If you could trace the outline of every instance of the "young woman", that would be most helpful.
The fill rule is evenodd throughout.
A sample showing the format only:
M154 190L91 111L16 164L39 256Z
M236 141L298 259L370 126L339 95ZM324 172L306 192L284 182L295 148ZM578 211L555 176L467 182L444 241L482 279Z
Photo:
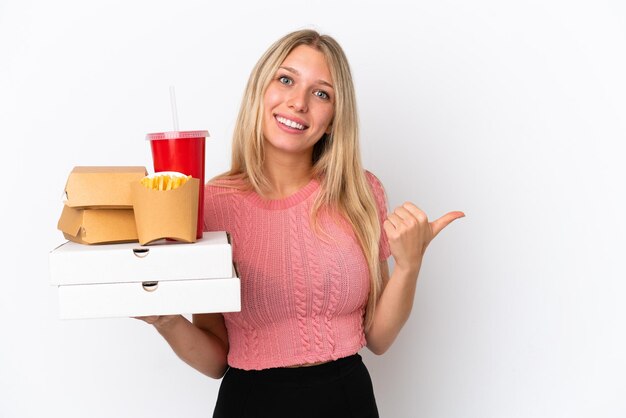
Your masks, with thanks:
M408 202L387 215L384 191L379 179L362 168L359 154L356 103L349 67L342 49L334 39L306 29L288 34L269 48L252 71L245 93L234 133L231 170L208 183L205 190L205 230L227 230L232 236L234 260L241 276L242 310L236 313L194 315L192 323L180 315L142 318L155 326L182 360L206 375L223 379L213 417L378 417L371 380L358 352L365 344L373 353L382 354L391 346L411 311L418 274L427 245L447 225L464 214L454 211L431 223L420 209ZM394 256L395 266L390 277L386 258Z

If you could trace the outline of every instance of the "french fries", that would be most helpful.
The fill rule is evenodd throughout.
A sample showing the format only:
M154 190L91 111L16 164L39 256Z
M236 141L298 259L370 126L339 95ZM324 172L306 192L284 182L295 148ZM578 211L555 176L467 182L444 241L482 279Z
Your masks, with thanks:
M187 182L192 176L178 176L167 174L161 174L150 177L145 177L140 180L140 183L144 186L149 189L163 191L172 190L177 188L181 186Z

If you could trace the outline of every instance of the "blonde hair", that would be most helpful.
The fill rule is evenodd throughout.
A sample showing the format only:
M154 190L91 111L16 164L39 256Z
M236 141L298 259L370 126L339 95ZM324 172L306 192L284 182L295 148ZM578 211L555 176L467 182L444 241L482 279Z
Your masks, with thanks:
M317 226L317 217L321 209L336 210L344 216L353 229L367 262L370 275L370 290L365 315L365 330L369 329L382 288L382 281L379 257L379 244L381 229L375 201L361 162L358 140L358 124L355 93L348 61L341 47L332 37L320 34L312 30L302 30L288 34L273 44L258 61L251 74L247 84L233 134L231 170L213 179L215 184L233 187L253 189L262 195L269 189L269 183L263 172L264 142L262 131L263 97L270 82L281 64L293 49L301 45L308 45L323 53L329 67L335 92L334 115L331 132L317 142L313 151L313 176L320 181L320 191L314 203L311 214L312 223ZM236 178L244 182L230 182Z

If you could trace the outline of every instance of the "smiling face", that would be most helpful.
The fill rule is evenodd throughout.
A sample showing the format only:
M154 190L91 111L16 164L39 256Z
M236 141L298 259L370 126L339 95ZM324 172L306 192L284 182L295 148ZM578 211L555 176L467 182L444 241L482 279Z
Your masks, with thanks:
M292 50L280 66L268 86L263 99L264 110L263 121L263 133L265 140L266 158L274 153L286 153L311 160L314 144L320 140L324 133L329 133L334 111L335 93L332 84L332 77L325 57L318 49L305 45L300 45Z

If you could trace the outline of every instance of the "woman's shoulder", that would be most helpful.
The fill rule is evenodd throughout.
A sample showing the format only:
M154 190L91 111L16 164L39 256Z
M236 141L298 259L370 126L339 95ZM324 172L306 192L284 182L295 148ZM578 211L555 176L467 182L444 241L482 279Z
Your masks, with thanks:
M217 177L207 182L204 187L204 194L205 200L211 200L215 203L222 203L227 204L231 199L243 196L248 191L247 183L240 178L234 177Z
M248 182L240 176L218 176L208 181L205 185L205 190L206 190L212 193L222 194L224 193L231 194L239 192L244 192L250 189Z
M387 197L384 186L378 177L368 170L364 170L365 172L365 176L370 187L377 207L380 213L382 214L386 213L387 209Z
M235 229L236 220L240 213L241 204L246 192L242 190L242 182L232 178L214 178L207 182L204 187L204 222L205 230L225 230L231 233L235 233Z
M368 170L364 170L365 176L369 184L375 192L379 192L379 191L384 193L384 187L380 179L370 171Z

